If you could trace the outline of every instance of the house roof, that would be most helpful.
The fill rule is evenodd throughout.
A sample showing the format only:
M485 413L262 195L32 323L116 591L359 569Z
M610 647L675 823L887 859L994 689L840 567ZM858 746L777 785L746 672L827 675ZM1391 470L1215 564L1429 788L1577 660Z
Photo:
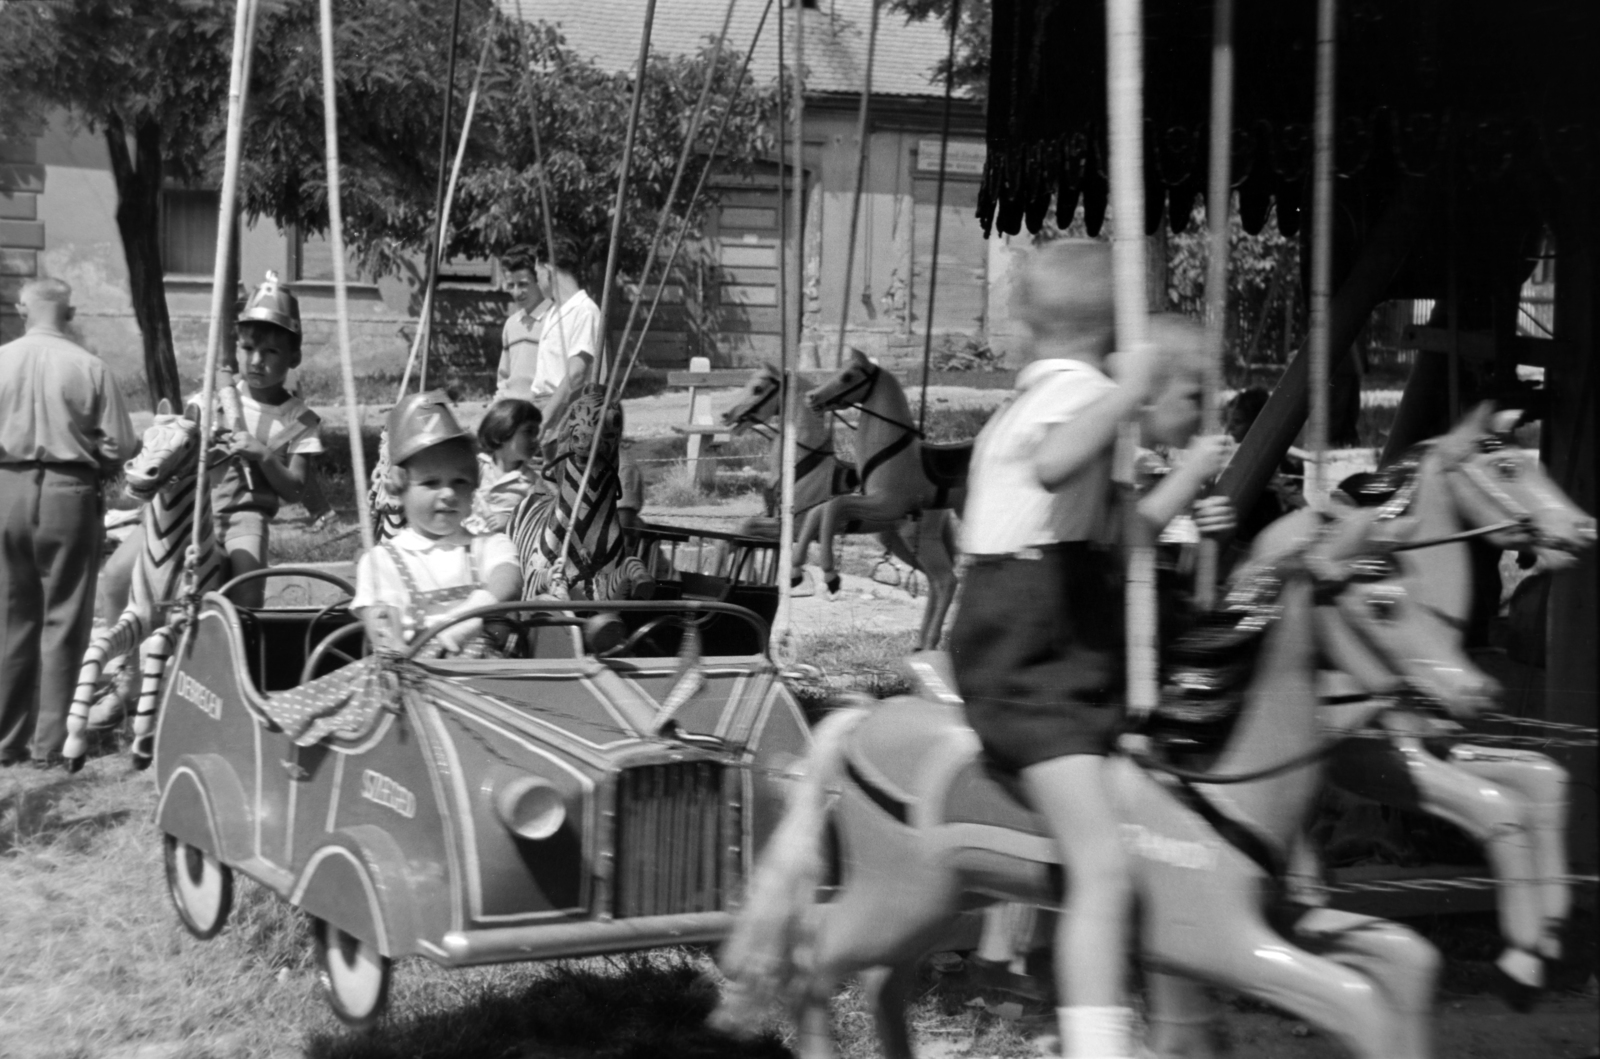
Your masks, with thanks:
M496 0L508 17L558 25L570 46L608 68L622 71L636 63L645 0ZM817 8L804 10L806 94L860 93L865 73L868 31L872 0L817 0ZM935 65L946 56L947 34L940 21L909 22L900 14L884 12L880 18L872 88L874 95L942 96L943 84L934 78ZM670 54L691 54L714 41L722 26L727 6L717 0L658 0L652 34L652 48ZM752 61L751 78L757 83L771 82L778 72L776 15L783 14L786 32L792 29L793 11L775 0ZM766 0L736 0L726 46L742 53L749 48Z

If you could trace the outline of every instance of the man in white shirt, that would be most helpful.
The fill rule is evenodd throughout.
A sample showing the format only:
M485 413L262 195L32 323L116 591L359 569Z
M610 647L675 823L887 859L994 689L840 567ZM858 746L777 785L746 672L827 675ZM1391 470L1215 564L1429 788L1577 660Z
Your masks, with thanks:
M541 326L537 364L532 386L532 399L543 415L542 445L554 443L566 411L588 380L591 367L599 356L603 331L600 308L584 290L575 274L581 263L576 241L557 231L550 245L537 247L535 280L550 306Z
M528 400L538 371L540 340L544 320L550 308L534 277L534 252L531 247L519 246L508 252L500 261L506 287L515 307L502 328L502 351L497 370L496 399L513 398Z

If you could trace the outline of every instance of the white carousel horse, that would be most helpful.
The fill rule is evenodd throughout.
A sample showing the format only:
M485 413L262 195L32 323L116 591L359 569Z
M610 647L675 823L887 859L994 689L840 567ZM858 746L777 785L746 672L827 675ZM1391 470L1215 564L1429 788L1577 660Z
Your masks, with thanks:
M1346 532L1286 550L1240 574L1224 608L1235 623L1210 633L1255 655L1241 710L1206 782L1180 778L1118 757L1108 767L1143 923L1140 944L1147 964L1169 973L1223 985L1286 1009L1320 1026L1361 1059L1415 1059L1426 1055L1437 952L1412 931L1368 917L1320 909L1301 917L1291 929L1320 955L1294 944L1269 922L1284 860L1302 832L1321 781L1326 742L1318 718L1317 666L1324 659L1365 677L1370 694L1420 693L1463 715L1484 708L1491 685L1408 599L1360 534ZM803 1059L832 1056L827 1001L846 974L863 971L885 1053L898 1059L912 1056L904 1009L917 960L939 939L958 911L998 900L1054 904L1063 885L1053 844L1040 820L1006 793L985 768L976 739L954 704L904 697L830 715L821 725L786 815L764 853L722 959L731 986L714 1020L728 1028L748 1027L775 997L793 1003ZM830 903L815 900L824 869L824 835L832 828L840 854L838 888Z
M840 459L835 452L833 433L827 417L802 404L796 415L795 513L798 566L803 564L805 541L816 540L828 501L851 494L861 483L855 464ZM902 519L876 533L888 552L927 576L930 591L918 637L918 650L937 648L944 622L956 589L954 526L949 509L927 510L920 519ZM723 424L736 434L745 429L770 429L767 424L781 414L783 403L783 380L778 368L767 364L756 370L732 407L722 416ZM776 538L778 522L770 517L750 520L740 528L744 534ZM774 481L780 480L782 453L774 443L771 464ZM835 572L826 579L830 591L838 591L839 578ZM915 536L909 543L904 533L909 528Z
M154 722L162 676L175 639L174 625L164 620L170 607L184 596L203 592L220 584L223 572L221 551L216 546L212 519L203 519L192 584L185 583L184 572L193 529L200 456L198 413L192 406L185 415L173 414L169 402L161 401L152 425L144 432L141 452L125 466L127 489L135 497L145 501L141 517L142 546L134 562L126 606L115 623L92 640L84 658L67 723L68 734L63 753L70 771L81 770L87 750L86 733L97 688L104 666L139 646L142 678L135 719L132 758L136 769L150 765Z

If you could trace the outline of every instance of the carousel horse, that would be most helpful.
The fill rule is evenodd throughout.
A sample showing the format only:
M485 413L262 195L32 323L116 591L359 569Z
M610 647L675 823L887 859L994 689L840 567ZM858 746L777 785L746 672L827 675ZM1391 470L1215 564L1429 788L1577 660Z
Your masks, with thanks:
M1285 859L1304 827L1321 783L1326 742L1318 717L1317 668L1324 663L1361 676L1370 695L1417 694L1465 716L1486 707L1492 685L1388 577L1393 569L1362 533L1363 517L1351 520L1356 530L1294 542L1239 574L1224 606L1222 625L1202 626L1193 643L1175 645L1175 657L1212 657L1235 672L1243 707L1203 777L1121 755L1108 762L1107 782L1117 803L1142 925L1139 943L1148 967L1244 992L1319 1025L1361 1059L1425 1057L1437 952L1409 929L1369 917L1318 908L1299 916L1272 898L1282 882ZM863 971L884 1052L899 1059L912 1056L904 1012L917 961L942 937L959 911L1000 900L1053 905L1064 883L1049 831L988 768L956 702L907 697L836 712L823 721L779 827L763 855L721 961L731 984L713 1021L728 1029L749 1028L776 998L792 1002L804 1059L830 1056L828 1000L845 975ZM816 902L829 844L839 849L837 890L831 902Z
M930 590L918 641L918 650L937 648L944 622L956 589L954 527L948 509L928 510L921 519L900 521L876 534L888 552L927 576ZM815 540L827 501L853 493L860 481L855 464L840 459L835 452L832 430L827 418L803 404L796 414L795 515L795 540ZM780 371L769 364L758 369L722 420L733 434L752 428L776 434L768 424L781 415L783 382ZM780 528L768 505L768 517L746 521L740 532L753 536L776 537ZM775 482L780 480L782 453L775 443L770 464ZM828 581L829 591L837 591L839 581L836 573ZM902 532L914 528L915 538L909 544Z
M839 581L833 540L840 533L869 533L892 527L907 517L921 520L930 511L960 511L965 499L965 481L974 443L927 444L913 423L908 401L896 377L871 362L861 351L852 348L850 361L839 373L806 395L806 404L818 414L858 407L861 416L856 441L860 479L859 491L827 501L812 533L809 521L796 543L793 574L801 574L812 540L820 544L822 569L829 591L836 591Z
M140 453L125 466L128 493L144 502L141 520L142 548L134 562L126 607L113 625L93 638L86 652L68 719L68 734L63 753L70 771L81 770L86 752L86 732L103 668L139 646L142 678L134 724L133 765L141 770L151 763L154 718L164 669L176 637L174 625L161 619L177 599L219 586L223 577L223 557L215 541L213 520L203 518L192 583L185 583L185 563L193 530L200 457L198 411L191 407L185 415L174 414L165 399L159 404L153 424L145 431Z
M1562 958L1561 934L1571 908L1565 845L1568 773L1550 757L1533 751L1473 746L1469 734L1441 747L1428 737L1439 734L1408 710L1380 707L1375 720L1389 732L1389 740L1355 739L1342 744L1330 763L1330 777L1340 788L1375 801L1444 818L1482 843L1497 880L1500 925L1507 947L1496 966L1508 977L1508 1001L1524 1008L1544 983L1544 963ZM1483 404L1451 432L1414 449L1375 475L1361 475L1342 484L1340 491L1358 504L1370 505L1381 520L1403 525L1408 547L1400 557L1403 583L1429 620L1460 642L1471 605L1472 573L1468 542L1457 535L1475 531L1494 549L1534 550L1548 570L1566 567L1595 542L1595 520L1576 508L1544 471L1535 452L1518 448L1505 432L1494 429L1491 407ZM1358 703L1326 708L1373 718L1372 706Z
M561 424L555 454L543 464L544 487L531 492L518 506L506 530L516 546L524 576L523 599L566 595L574 585L586 585L588 599L648 599L654 594L655 582L639 558L626 554L624 532L616 510L620 492L619 456L622 434L622 412L619 405L605 406L603 387L591 386L572 402ZM584 481L584 471L596 430L601 437L593 468ZM568 529L576 521L566 562L558 562Z

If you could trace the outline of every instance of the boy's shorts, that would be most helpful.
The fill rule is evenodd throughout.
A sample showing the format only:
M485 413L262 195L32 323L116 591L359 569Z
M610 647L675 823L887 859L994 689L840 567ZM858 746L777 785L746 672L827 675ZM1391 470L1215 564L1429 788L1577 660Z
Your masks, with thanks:
M217 535L226 553L245 549L264 562L267 552L270 518L264 511L253 509L242 509L218 513L217 518Z

